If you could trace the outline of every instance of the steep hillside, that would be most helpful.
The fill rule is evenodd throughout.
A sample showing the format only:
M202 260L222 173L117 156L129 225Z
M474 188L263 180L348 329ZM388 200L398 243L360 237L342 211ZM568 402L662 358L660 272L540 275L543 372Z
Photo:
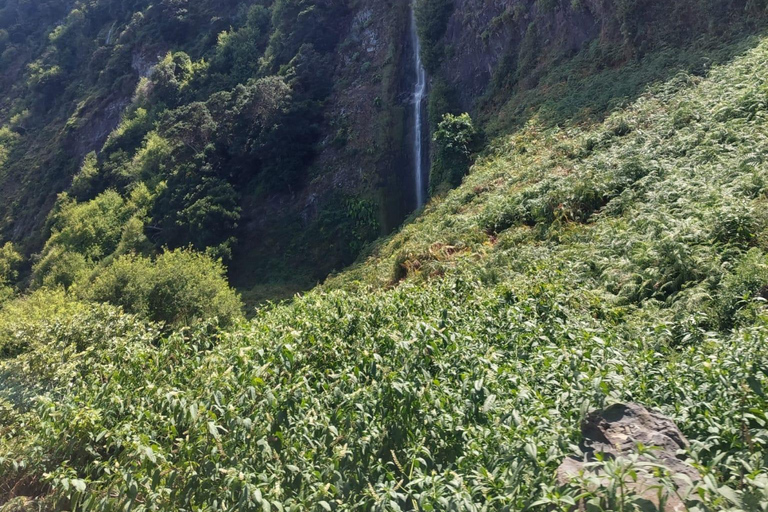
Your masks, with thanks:
M28 2L0 1L0 84L4 91L0 100L0 241L13 241L27 257L39 252L46 260L57 225L56 212L74 199L81 205L103 200L101 194L114 190L126 201L139 188L145 187L146 206L133 224L148 240L142 251L191 246L233 263L233 277L245 288L272 280L294 280L303 288L353 259L364 243L399 224L406 212L410 193L401 190L395 163L402 159L401 120L401 47L395 46L407 29L408 4L400 2L314 2L300 0L201 2L153 1ZM75 271L90 270L113 251L118 239L99 241L101 255L85 254L86 268L71 269L60 285L76 279Z
M44 1L0 0L0 242L12 242L24 258L15 283L19 288L74 285L92 280L117 257L130 252L152 257L166 248L191 248L224 260L230 279L251 305L307 289L355 260L371 241L396 229L416 205L412 180L413 86L409 2L390 0L230 0L224 1L140 0ZM649 83L671 79L678 70L703 75L711 64L728 60L766 21L764 4L755 0L654 2L634 0L546 1L419 0L415 6L429 82L429 119L434 140L430 191L437 196L457 186L483 142L482 131L494 137L519 128L535 113L542 125L600 121L614 107L637 98ZM449 147L460 129L471 125L472 140L458 155ZM94 211L101 212L110 228L77 223ZM461 118L439 128L444 115L467 112L475 119ZM80 238L64 243L60 232L80 229Z
M113 309L45 291L7 304L0 312L0 412L0 502L5 510L570 510L582 499L587 510L636 510L642 504L618 490L633 471L631 459L614 461L609 481L556 486L554 471L564 456L578 448L579 423L587 411L617 401L636 400L672 416L693 444L682 454L704 477L686 499L690 510L768 510L768 400L768 318L764 308L768 269L768 122L768 41L756 38L743 42L751 49L701 76L680 72L595 126L559 128L533 118L520 131L497 138L458 188L433 202L397 234L373 248L368 260L301 298L260 309L253 320L228 327L209 320L175 331ZM130 260L124 275L141 274ZM170 257L164 269L186 253ZM201 275L217 274L201 266Z

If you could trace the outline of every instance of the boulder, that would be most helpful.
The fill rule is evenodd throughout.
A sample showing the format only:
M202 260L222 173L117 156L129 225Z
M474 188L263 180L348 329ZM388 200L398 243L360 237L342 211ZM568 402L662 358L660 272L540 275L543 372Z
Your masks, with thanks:
M558 484L565 485L577 478L590 487L589 491L596 491L599 487L608 486L609 481L604 469L605 461L636 455L635 467L637 476L624 479L627 493L635 496L643 510L660 510L664 512L675 512L687 510L683 501L692 489L692 484L702 479L698 471L679 458L678 451L688 447L688 441L671 419L637 404L630 403L613 405L603 410L590 413L581 425L583 439L580 446L583 453L579 456L568 456L557 470ZM671 489L655 476L649 464L664 466L670 472L675 489ZM650 449L651 455L638 454L638 444ZM602 454L602 463L598 461L596 454Z

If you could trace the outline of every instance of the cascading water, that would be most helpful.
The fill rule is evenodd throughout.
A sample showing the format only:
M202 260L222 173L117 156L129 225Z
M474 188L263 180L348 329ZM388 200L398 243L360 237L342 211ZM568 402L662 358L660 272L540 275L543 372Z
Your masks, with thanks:
M112 25L106 37L105 43L107 46L111 45L113 33L117 22L116 20Z
M425 203L426 188L425 183L424 169L425 155L423 150L424 134L424 102L427 91L427 75L421 59L420 44L417 28L414 4L416 0L412 0L411 7L411 46L413 51L414 75L414 86L412 99L413 115L413 152L416 207L421 208Z

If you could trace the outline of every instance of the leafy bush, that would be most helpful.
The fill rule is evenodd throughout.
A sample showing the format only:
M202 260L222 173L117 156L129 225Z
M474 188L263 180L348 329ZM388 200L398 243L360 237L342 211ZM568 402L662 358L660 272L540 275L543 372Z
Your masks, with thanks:
M12 287L16 280L18 275L18 266L23 261L23 257L16 251L15 246L11 243L7 243L0 248L0 305L12 296L13 292Z
M74 299L60 290L38 290L26 296L15 299L0 306L0 359L16 356L21 353L40 348L45 346L51 329L58 323L68 321L77 315L88 311L90 306Z
M435 152L430 173L430 182L431 194L436 195L459 185L463 177L468 173L472 160L472 154L479 149L480 135L468 113L457 116L446 113L433 136Z
M59 197L56 208L50 218L52 232L39 258L33 268L33 278L36 285L69 287L82 278L99 262L116 252L121 241L129 219L142 217L146 206L146 199L141 199L142 193L148 194L146 187L138 187L127 201L115 191L104 192L91 201L79 203L65 194ZM136 230L135 222L129 227Z
M735 268L722 278L722 290L718 297L718 304L720 319L720 328L729 329L738 324L746 325L755 321L755 317L760 315L768 300L768 258L760 249L751 249L737 264Z
M174 53L168 53L158 64L154 69L150 77L151 81L151 100L173 106L178 105L182 99L181 95L184 88L188 85L192 78L194 73L194 66L189 56L183 52L178 52Z
M90 152L85 158L78 173L74 176L70 191L75 199L80 200L84 200L91 199L95 190L97 190L100 173L98 165L97 157L95 152Z
M23 261L23 257L18 253L13 243L8 242L0 248L0 285L14 282L18 274L17 269L18 265Z
M216 316L222 325L230 325L241 317L241 306L238 296L227 284L223 266L204 255L185 250L175 250L163 253L154 260L142 256L130 255L121 256L105 269L99 272L93 281L79 289L78 293L86 299L99 302L106 302L123 307L126 312L138 314L151 320L175 326L187 325Z

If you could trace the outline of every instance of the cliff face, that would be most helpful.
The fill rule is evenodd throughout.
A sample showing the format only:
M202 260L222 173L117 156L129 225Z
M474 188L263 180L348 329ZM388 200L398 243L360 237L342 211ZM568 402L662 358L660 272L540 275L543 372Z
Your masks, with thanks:
M697 2L686 0L663 2L642 0L452 0L452 13L440 41L443 57L440 67L432 73L433 80L447 81L454 98L453 109L469 111L480 115L486 120L497 117L506 105L520 101L520 97L542 85L537 94L542 98L563 83L595 76L608 70L637 67L644 59L665 48L681 53L692 49L713 48L757 32L763 25L766 13L764 5L746 0ZM680 54L679 63L670 58L665 71L675 73L693 64ZM648 82L665 77L651 74L629 94L638 93ZM716 61L717 56L709 55L700 60ZM514 123L526 120L519 111ZM604 109L605 105L593 105L592 110ZM524 106L536 106L535 100Z
M462 108L471 109L486 92L499 67L506 60L515 61L529 30L536 34L532 49L538 57L551 53L570 54L578 51L601 34L602 28L598 17L589 9L574 9L570 2L549 12L542 12L535 0L455 0L453 14L448 23L445 37L446 57L440 71L459 93Z
M245 290L258 285L265 275L281 271L273 265L254 265L254 260L279 256L288 258L307 272L295 286L288 286L289 292L323 279L329 271L338 270L352 262L365 243L396 228L413 207L407 143L409 87L408 74L410 56L407 41L409 6L407 2L395 0L363 0L351 7L348 16L336 24L341 38L334 56L333 90L326 102L316 156L311 164L305 186L289 192L245 199L243 213L243 236L231 266L234 282ZM292 277L282 275L278 280Z

